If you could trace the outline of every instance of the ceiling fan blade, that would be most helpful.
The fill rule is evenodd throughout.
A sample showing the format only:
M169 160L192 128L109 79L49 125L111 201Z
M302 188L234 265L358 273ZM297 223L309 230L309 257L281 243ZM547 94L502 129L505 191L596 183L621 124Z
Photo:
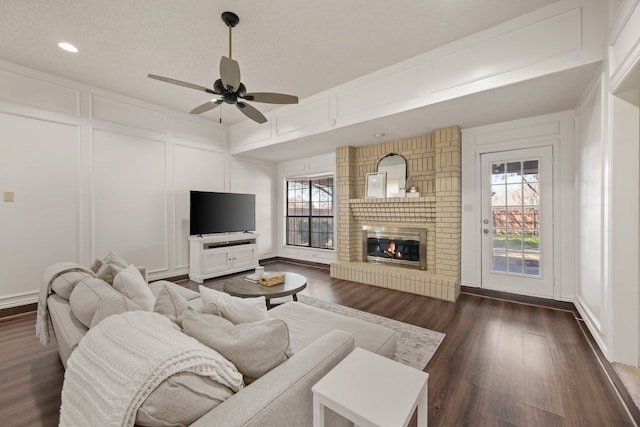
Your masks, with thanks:
M223 101L224 100L217 100L213 101L209 101L195 108L191 111L190 110L190 114L200 114L215 108L216 107L220 105Z
M258 123L263 123L267 122L266 117L259 111L250 105L240 101L235 104L239 110L248 117Z
M298 97L296 96L278 93L260 92L246 93L242 98L251 101L264 103L279 104L298 104Z
M161 76L152 74L148 74L148 77L154 79L168 83L190 88L197 90L202 91L209 93L215 93L212 89L179 80L174 79Z
M238 62L228 57L222 56L220 63L220 74L222 82L225 88L230 88L231 91L235 91L239 88L241 79L240 75L240 71Z

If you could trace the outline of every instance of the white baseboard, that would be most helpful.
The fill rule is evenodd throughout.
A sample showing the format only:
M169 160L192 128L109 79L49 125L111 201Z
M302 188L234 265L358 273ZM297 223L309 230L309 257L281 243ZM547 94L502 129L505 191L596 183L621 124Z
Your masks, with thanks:
M0 297L0 309L5 309L25 305L29 304L36 303L38 299L38 291L34 291L22 294L17 294L6 296Z

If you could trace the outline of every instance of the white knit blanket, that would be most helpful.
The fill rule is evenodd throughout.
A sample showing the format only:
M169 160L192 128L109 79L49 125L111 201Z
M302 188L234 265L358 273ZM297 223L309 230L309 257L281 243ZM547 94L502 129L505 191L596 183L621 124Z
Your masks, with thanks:
M59 276L67 272L80 271L93 275L93 272L79 264L72 262L62 262L51 265L47 268L44 273L40 288L38 300L36 326L36 334L40 339L40 343L44 345L48 344L49 340L49 332L48 323L49 319L48 314L47 300L48 296L51 292L51 286L54 280Z
M239 391L243 387L242 376L232 363L213 350L181 332L178 326L160 314L142 311L133 311L107 317L85 335L69 358L63 386L60 416L60 426L133 426L139 408L153 390L164 380L177 372L189 372L209 377L235 391Z

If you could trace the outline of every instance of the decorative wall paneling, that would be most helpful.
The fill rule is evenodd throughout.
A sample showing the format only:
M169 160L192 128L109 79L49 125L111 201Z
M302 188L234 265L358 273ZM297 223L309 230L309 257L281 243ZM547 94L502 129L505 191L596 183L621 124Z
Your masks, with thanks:
M166 174L168 160L165 141L142 138L96 130L92 134L91 179L91 195L92 253L94 257L102 257L116 247L124 257L147 267L150 273L169 272L167 218L169 186Z
M581 41L581 9L575 8L532 24L509 31L499 32L494 36L475 44L454 51L431 60L431 91L435 92L444 90L504 74L510 71L524 68L532 64L541 63L558 55L579 50Z
M80 94L79 90L61 84L27 76L2 68L0 63L0 99L9 101L67 115L80 116Z
M241 188L249 192L266 192L258 195L259 200L272 200L276 167L272 163L253 160L249 163L228 156L225 128L209 121L6 62L0 62L0 195L6 192L14 192L14 202L4 202L0 196L0 269L3 273L0 283L0 309L35 302L43 272L48 265L60 261L74 261L84 265L114 249L132 263L148 266L151 280L188 273L188 190L231 191ZM258 231L265 236L273 234L273 212L269 209L259 212ZM265 256L273 256L272 248L265 248Z
M607 258L609 286L606 301L606 310L605 319L609 321L609 325L605 325L605 330L609 333L607 357L611 360L634 366L640 366L640 223L640 199L638 189L640 178L640 87L635 90L618 95L609 94L607 102L607 148L610 159L606 165L610 178L610 184L607 190L607 215L605 225L608 231L608 249Z
M326 124L330 119L331 115L330 100L328 97L316 99L311 102L304 102L299 105L299 108L292 109L276 116L276 135L283 135L302 130L306 130L312 127Z
M606 80L603 73L587 90L576 111L576 212L577 216L576 227L576 291L574 303L592 334L605 354L607 349L606 340L606 303L609 284L607 272L607 254L608 250L607 237L606 212L608 188L607 164L609 159L606 143L606 126L607 106Z
M606 3L598 0L564 0L478 33L302 100L299 105L278 108L270 113L270 122L260 127L246 121L230 127L231 153L237 153L382 117L457 98L474 93L512 84L602 60L603 53L601 40L606 39L601 17L608 12ZM277 125L282 117L287 126ZM329 106L329 117L324 106L326 102ZM316 103L322 104L323 108L315 108Z
M221 192L228 188L227 175L227 163L224 157L219 152L213 151L208 147L195 144L176 143L173 148L173 198L175 229L176 238L175 243L175 269L188 271L189 263L189 242L187 238L189 234L189 209L190 205L189 196L189 190L206 191L214 191ZM197 174L191 173L198 170Z
M626 0L620 8L617 14L610 30L609 47L609 89L613 92L623 92L630 89L640 89L640 0Z
M78 159L80 151L79 130L77 126L27 118L0 112L0 272L0 309L35 302L44 267L62 259L78 260L80 256L81 240L79 225L81 212L80 206L79 167ZM14 202L3 202L1 195L5 192L14 192Z
M91 95L91 115L93 119L104 120L110 122L153 131L165 134L167 131L167 116L161 113L104 97Z
M228 162L230 167L230 186L229 191L240 193L256 193L256 226L260 234L258 241L258 250L261 259L276 256L276 249L274 243L274 231L279 221L276 216L276 206L274 200L277 193L276 169L274 165L250 159L239 160L231 157Z

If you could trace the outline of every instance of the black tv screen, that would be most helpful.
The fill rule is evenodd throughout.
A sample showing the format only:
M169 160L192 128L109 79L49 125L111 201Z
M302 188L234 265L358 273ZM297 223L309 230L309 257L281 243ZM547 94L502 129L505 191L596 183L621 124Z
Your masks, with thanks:
M255 194L190 191L190 235L200 235L218 233L255 231Z

